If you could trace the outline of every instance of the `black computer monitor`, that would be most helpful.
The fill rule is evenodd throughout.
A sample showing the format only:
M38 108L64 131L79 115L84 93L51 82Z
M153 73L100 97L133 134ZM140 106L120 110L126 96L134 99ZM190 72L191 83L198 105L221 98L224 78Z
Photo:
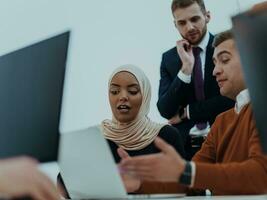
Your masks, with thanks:
M257 127L259 132L260 138L264 152L267 153L267 12L263 12L256 15L248 13L243 13L233 17L232 19L233 23L233 29L235 37L240 54L242 65L247 86L249 90Z
M7 54L0 57L0 159L3 158L24 155L32 156L42 162L56 161L58 156L59 131L59 127L61 104L68 45L70 32L69 31L26 47Z

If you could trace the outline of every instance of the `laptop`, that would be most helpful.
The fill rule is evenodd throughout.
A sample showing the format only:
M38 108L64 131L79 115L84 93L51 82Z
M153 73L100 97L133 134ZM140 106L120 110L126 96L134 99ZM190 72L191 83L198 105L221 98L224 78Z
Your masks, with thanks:
M237 15L232 18L233 24L233 29L237 43L237 46L239 51L245 78L246 84L249 90L254 114L255 115L256 125L259 132L259 136L261 141L263 150L267 155L267 128L266 124L267 112L266 106L267 98L267 83L266 79L267 69L267 61L266 57L267 47L267 11L255 14L251 14L247 12L243 13Z
M117 199L150 198L176 198L186 196L183 194L166 194L144 195L128 195L125 189L112 154L107 142L100 130L98 126L93 126L86 129L69 133L62 134L61 137L59 155L59 166L62 178L70 198L79 199Z
M68 31L7 54L0 57L0 159L10 157L24 155L32 156L42 162L56 161L58 157L59 131L59 124L64 77L70 31Z

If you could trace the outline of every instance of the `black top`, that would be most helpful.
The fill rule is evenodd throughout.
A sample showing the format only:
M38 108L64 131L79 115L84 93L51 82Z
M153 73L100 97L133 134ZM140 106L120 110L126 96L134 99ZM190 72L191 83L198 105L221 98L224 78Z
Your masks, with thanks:
M177 130L173 127L169 125L165 125L167 126L162 127L158 135L160 137L175 148L176 152L177 151L183 158L185 154L184 148L184 144L183 144L181 136ZM127 150L127 151L130 156L145 155L147 154L158 153L159 151L156 147L153 142L143 149L137 150L131 150L133 151ZM114 142L110 140L108 140L109 145L110 147L116 163L120 162L120 158L117 152L118 145Z
M162 127L158 135L160 137L175 148L175 149L183 158L185 155L184 144L183 144L181 135L179 133L177 129L169 125L165 125L167 126ZM130 156L144 155L149 154L156 153L160 152L152 142L151 144L144 148L145 149L131 151L127 151ZM116 163L120 163L120 158L117 152L118 145L109 139L108 142ZM69 195L64 184L64 182L61 175L59 173L58 178L58 183L60 183L63 187L67 196L65 197L69 197Z

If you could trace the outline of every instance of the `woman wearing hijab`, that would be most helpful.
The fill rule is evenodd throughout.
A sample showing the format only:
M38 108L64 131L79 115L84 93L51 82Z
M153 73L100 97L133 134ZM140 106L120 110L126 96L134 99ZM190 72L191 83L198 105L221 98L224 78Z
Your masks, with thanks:
M157 136L161 137L165 141L172 145L179 154L183 156L185 155L182 139L177 130L168 124L161 124L151 121L148 116L151 96L151 86L147 77L141 69L132 65L125 65L117 68L111 75L108 85L109 101L112 112L112 119L107 119L101 122L100 128L104 136L107 140L113 155L116 162L118 164L123 156L135 156L160 152L153 143ZM140 184L140 180L127 177L125 175L121 174L123 181L128 192ZM59 182L64 186L61 176L59 174L58 178ZM129 154L126 155L125 151ZM123 151L118 149L123 149Z
M112 112L112 120L106 119L101 124L101 129L110 146L116 162L120 162L120 157L117 152L117 148L120 147L126 151L131 156L141 155L159 152L153 142L157 136L158 136L168 142L182 155L184 155L184 151L181 137L175 128L167 124L161 124L151 121L148 116L151 97L151 86L147 77L141 69L132 65L126 65L116 68L110 78L108 86L109 90L109 101Z

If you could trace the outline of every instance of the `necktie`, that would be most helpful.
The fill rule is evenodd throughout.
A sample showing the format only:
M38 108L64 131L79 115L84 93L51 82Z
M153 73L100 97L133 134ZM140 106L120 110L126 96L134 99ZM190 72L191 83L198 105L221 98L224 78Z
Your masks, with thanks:
M200 101L205 99L204 90L204 82L202 72L202 66L200 56L201 48L199 47L194 47L193 49L193 53L195 60L193 71L193 76L194 84L195 94L197 101ZM208 123L197 123L196 125L198 129L202 130L206 128L207 124Z

